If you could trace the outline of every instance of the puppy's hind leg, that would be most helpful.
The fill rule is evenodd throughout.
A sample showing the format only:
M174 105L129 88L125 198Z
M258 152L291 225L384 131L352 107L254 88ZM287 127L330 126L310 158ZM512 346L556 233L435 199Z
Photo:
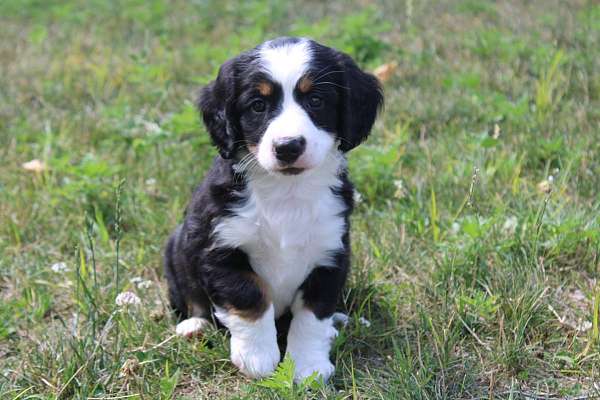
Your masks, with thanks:
M170 305L180 322L176 325L176 333L180 336L190 337L198 335L210 324L210 302L204 290L200 287L191 286L186 283L187 279L187 269L184 261L177 251L177 245L181 227L178 227L170 238L165 249L164 264L165 273L168 283L168 292Z

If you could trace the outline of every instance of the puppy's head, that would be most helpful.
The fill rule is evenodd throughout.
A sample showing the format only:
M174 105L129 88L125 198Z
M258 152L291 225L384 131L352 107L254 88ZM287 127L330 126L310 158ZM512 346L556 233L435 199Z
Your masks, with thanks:
M226 62L221 66L217 79L201 90L198 104L207 128L222 157L227 158L241 157L250 152L264 170L285 174L296 174L318 167L330 153L335 151L346 152L360 144L368 135L383 101L382 91L376 78L360 70L349 56L308 39L292 38L279 38L265 43Z

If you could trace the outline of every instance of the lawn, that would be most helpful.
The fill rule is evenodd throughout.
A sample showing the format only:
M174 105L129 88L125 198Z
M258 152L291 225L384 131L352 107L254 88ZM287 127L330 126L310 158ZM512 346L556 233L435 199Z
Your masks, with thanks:
M411 1L383 0L327 1L74 1L4 0L0 6L0 399L314 398L355 399L502 399L583 398L600 394L600 4L595 1ZM186 340L174 336L174 320L167 306L160 254L168 234L180 220L191 193L216 154L193 106L197 89L213 79L221 62L269 38L283 35L308 36L351 54L365 70L387 67L384 85L386 105L367 143L349 154L350 172L360 194L352 222L353 270L339 308L351 317L335 343L332 357L338 369L329 384L291 385L289 361L270 380L252 381L241 376L228 360L228 334L212 329L202 339ZM127 291L137 294L141 304L116 305L117 294Z

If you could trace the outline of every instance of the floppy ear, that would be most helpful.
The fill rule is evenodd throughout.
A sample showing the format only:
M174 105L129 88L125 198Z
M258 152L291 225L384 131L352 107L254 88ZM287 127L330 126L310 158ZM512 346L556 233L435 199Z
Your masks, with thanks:
M339 149L343 152L349 151L358 145L367 138L373 125L379 110L383 105L383 92L378 80L373 75L363 72L347 54L340 53L341 58L340 63L344 72L344 87L341 91L343 94L341 120L340 142Z
M225 62L220 68L216 80L210 83L201 90L197 103L198 108L202 114L204 123L211 137L212 141L219 151L220 155L226 159L231 158L234 154L235 128L229 117L232 103L234 98L235 82L234 59Z

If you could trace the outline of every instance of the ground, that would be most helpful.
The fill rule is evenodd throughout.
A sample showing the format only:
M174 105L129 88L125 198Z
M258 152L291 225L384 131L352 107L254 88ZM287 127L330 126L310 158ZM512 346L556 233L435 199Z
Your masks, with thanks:
M330 1L72 1L7 0L0 3L0 397L9 399L304 398L372 399L565 398L589 396L600 391L600 341L598 323L600 288L600 7L597 1ZM174 336L174 320L167 309L160 251L170 230L179 222L191 192L216 154L193 106L197 89L213 78L222 61L269 38L283 35L309 36L349 53L368 71L384 65L386 106L367 143L349 154L351 173L361 197L352 220L353 269L340 309L351 317L334 344L335 377L326 386L314 381L292 386L288 361L273 379L256 382L242 377L228 360L228 336L212 329L202 338L187 340Z

